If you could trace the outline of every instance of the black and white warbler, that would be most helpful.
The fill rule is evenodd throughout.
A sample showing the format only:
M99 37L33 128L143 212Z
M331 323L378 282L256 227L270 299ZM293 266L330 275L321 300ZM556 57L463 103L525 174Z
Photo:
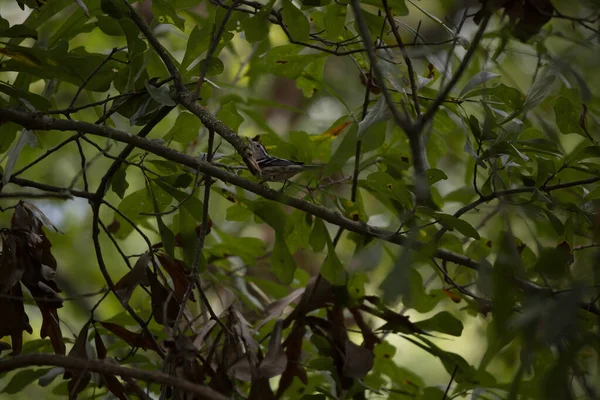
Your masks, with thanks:
M262 182L268 181L281 182L285 182L290 178L301 172L312 169L322 168L322 165L309 165L302 162L290 160L269 155L264 146L264 145L257 140L249 140L250 147L262 173Z

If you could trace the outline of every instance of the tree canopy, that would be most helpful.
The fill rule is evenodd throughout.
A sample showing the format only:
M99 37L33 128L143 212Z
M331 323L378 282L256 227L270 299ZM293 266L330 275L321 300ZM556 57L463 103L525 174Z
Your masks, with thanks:
M0 293L0 396L87 399L425 399L599 399L600 245L600 96L600 2L596 0L482 0L478 2L397 0L0 0L0 151L2 155Z

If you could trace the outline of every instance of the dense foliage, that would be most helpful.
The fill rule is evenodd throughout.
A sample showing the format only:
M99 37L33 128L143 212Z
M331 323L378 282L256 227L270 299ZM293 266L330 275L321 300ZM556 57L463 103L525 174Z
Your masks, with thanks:
M0 0L0 149L2 153L0 291L0 396L50 392L57 398L290 399L600 399L598 324L600 320L599 291L600 108L598 64L600 60L600 3L596 0L503 0L467 2L400 0L152 0ZM284 182L272 182L281 171L294 176Z

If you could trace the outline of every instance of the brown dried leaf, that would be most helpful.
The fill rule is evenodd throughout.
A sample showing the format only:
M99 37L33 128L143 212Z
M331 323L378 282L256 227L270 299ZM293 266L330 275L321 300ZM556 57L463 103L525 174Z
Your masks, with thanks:
M163 268L169 275L173 281L175 295L178 301L182 302L188 287L191 283L186 273L184 262L180 260L171 258L167 253L159 253L157 256ZM195 298L192 292L189 298L191 301L195 302Z
M41 210L34 205L30 203L26 202L22 202L23 206L29 210L42 224L46 226L50 226L55 229L56 232L63 233L54 225L53 224Z
M113 323L105 322L99 322L102 326L116 335L122 339L132 347L139 347L145 350L151 349L152 350L158 351L153 341L145 335L136 333L128 330L119 325Z
M308 384L308 379L306 371L301 364L302 344L306 331L306 327L302 324L296 323L284 343L285 348L288 361L287 366L280 379L279 386L276 395L279 399L292 383L294 377L298 377L304 384Z
M305 292L305 288L298 288L286 296L275 301L271 303L265 307L265 311L267 315L264 319L259 322L256 328L258 330L265 324L270 321L281 316L286 308L292 303L297 301L300 296Z
M204 343L204 339L217 324L217 321L211 319L199 330L198 330L193 342L194 347L199 351L202 347Z
M19 237L15 235L9 234L4 237L2 243L2 253L0 256L0 293L5 293L13 288L18 281L22 278L27 266L27 259L23 257L23 252L17 251L18 247Z
M37 302L38 306L41 312L43 319L40 331L40 337L43 338L49 337L56 354L60 354L64 355L66 351L66 347L63 339L58 316L56 309L48 304L49 303Z
M31 334L33 333L32 327L30 326L28 317L24 310L21 284L18 283L9 290L7 294L11 298L0 297L0 322L0 338L10 335L12 342L13 354L20 354L23 341L21 332L26 331Z
M79 333L73 346L67 355L70 357L74 357L88 360L87 348L88 328L90 323L88 321L82 328ZM71 378L76 381L79 380L83 383L85 380L81 370L67 369L64 374L64 378L67 379ZM86 386L77 385L76 389L79 390L75 393L80 393ZM69 393L73 393L70 389Z
M270 386L268 378L258 378L253 380L250 392L247 400L275 400L276 398Z
M283 320L278 320L275 325L271 334L269 345L265 357L260 364L259 369L259 377L271 378L282 374L287 365L287 356L282 346L281 341L283 324Z
M151 271L147 271L147 275L150 283L152 308L155 321L162 325L173 326L176 320L180 308L174 294L169 292L158 280L155 274Z
M106 374L101 374L101 378L103 383L108 389L112 394L120 400L128 400L128 399L124 385L114 376Z
M98 359L105 359L107 354L107 349L104 343L100 334L96 331L94 338L97 356L98 356Z
M139 258L133 268L128 272L116 283L114 291L122 304L128 304L134 290L141 284L145 286L149 285L149 281L146 275L146 270L150 262L150 255L147 253L143 253Z
M239 357L237 361L232 364L228 370L228 374L232 376L236 379L246 382L250 382L252 379L252 368L246 354Z
M363 379L373 367L374 363L374 356L373 352L363 347L357 345L348 339L345 346L345 355L343 367L343 374L350 378L359 379Z

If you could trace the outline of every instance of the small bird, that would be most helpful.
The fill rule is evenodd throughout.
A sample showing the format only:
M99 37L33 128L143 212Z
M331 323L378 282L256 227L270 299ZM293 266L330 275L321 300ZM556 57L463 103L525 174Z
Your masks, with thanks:
M280 182L284 182L299 173L311 169L323 168L323 165L309 165L302 162L290 160L269 155L264 146L264 145L255 138L251 140L248 140L255 159L261 169L263 179L261 183L268 181Z

